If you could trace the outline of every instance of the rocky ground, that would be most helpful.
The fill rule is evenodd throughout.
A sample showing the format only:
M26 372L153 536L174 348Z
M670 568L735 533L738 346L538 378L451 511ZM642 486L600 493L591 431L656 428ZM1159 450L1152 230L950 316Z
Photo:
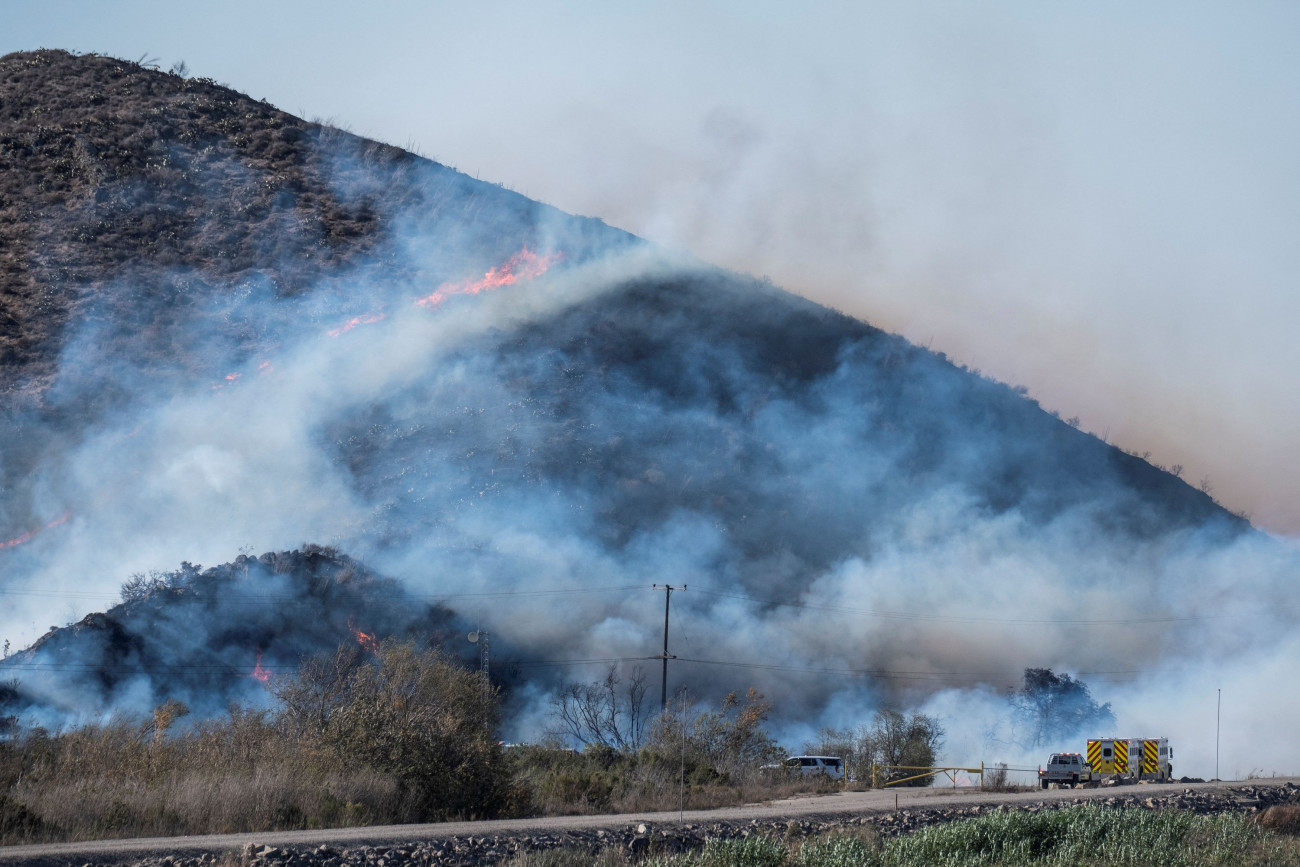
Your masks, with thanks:
M1034 812L1067 808L1086 803L1133 810L1184 810L1201 814L1254 813L1276 804L1300 804L1300 785L1290 781L1283 784L1240 785L1229 790L1191 785L1173 793L1146 796L1138 787L1124 787L1105 797L1083 797L991 805L963 805L925 809L908 809L871 815L812 815L791 819L665 823L631 822L621 827L449 836L400 845L343 847L278 846L249 843L234 852L209 852L181 857L163 856L139 860L87 862L67 858L33 859L27 863L68 863L144 867L201 867L234 864L262 867L277 865L317 865L323 867L391 867L409 864L466 867L501 864L520 852L565 848L595 852L612 848L622 852L629 862L650 853L676 853L698 848L711 838L734 838L755 835L784 838L809 836L853 827L874 826L884 837L904 834L936 824L970 818L1001 810L1015 809Z

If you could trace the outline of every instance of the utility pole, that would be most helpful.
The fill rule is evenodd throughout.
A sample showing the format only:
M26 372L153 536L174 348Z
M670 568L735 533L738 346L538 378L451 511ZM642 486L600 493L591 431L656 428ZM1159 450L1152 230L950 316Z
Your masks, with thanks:
M1216 708L1216 764L1215 779L1220 780L1219 767L1220 722L1221 716L1221 688L1217 688L1218 698Z
M669 613L671 593L675 590L687 590L686 584L679 587L674 587L670 585L655 585L651 588L665 591L665 613L663 653L659 656L662 660L661 703L661 712L667 712L667 688L666 690L668 660L676 657L669 654L668 646Z

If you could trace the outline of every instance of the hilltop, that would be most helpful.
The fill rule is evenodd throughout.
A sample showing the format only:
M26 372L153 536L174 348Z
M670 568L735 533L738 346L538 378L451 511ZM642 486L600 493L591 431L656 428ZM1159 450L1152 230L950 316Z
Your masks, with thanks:
M0 388L42 388L50 383L68 332L84 317L128 320L131 328L161 341L181 316L209 304L233 306L253 288L285 300L327 287L328 279L363 261L379 269L371 279L398 280L412 276L391 246L398 222L406 219L422 232L463 234L467 243L486 242L502 257L537 238L529 235L552 209L491 184L480 183L398 148L291 115L204 78L186 78L110 57L44 50L0 57ZM612 243L630 238L593 220L572 220L572 229ZM125 281L136 283L130 298L120 298Z

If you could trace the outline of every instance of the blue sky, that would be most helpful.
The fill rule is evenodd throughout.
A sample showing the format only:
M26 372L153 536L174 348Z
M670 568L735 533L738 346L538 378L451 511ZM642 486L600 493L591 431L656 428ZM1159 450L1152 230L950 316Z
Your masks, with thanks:
M1212 484L1215 496L1271 530L1300 535L1300 465L1290 459L1300 419L1300 160L1300 5L1285 3L591 3L91 2L6 0L0 52L49 47L176 63L308 119L321 119L412 150L573 212L591 215L717 263L753 273L895 331L1014 385L1109 441Z

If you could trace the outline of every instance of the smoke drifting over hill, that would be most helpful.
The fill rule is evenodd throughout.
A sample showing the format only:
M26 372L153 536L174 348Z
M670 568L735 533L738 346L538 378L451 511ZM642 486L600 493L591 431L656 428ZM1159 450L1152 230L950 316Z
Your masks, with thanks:
M208 86L129 68L120 86L171 95L141 162L117 167L118 186L90 179L103 160L88 155L70 177L67 199L150 188L152 159L185 167L193 186L173 209L182 237L197 220L227 239L204 256L201 243L36 280L66 324L9 361L0 534L17 541L0 552L7 609L0 626L25 644L41 632L89 594L112 595L130 574L321 542L359 559L439 617L437 639L458 642L464 625L487 629L513 688L511 737L535 734L558 679L598 673L573 661L648 658L660 645L663 599L650 584L688 585L673 601L671 681L706 699L752 683L774 700L781 730L792 743L817 724L854 725L883 703L921 703L945 716L959 758L1008 757L997 695L1031 665L1075 672L1114 705L1125 733L1176 737L1186 761L1205 771L1206 741L1197 714L1218 680L1233 684L1259 734L1238 761L1294 768L1300 757L1285 736L1296 711L1266 685L1297 649L1290 593L1296 556L1173 476L1082 433L1015 392L879 330L752 280L672 257L595 220L572 217L427 161L285 117L217 88L230 109L210 126L196 120L193 141L168 136L188 92ZM57 676L12 666L25 694L67 719L199 693L195 684L142 671L128 695L57 690ZM338 214L368 214L363 245L323 232L305 248L334 250L323 264L280 236L327 190ZM67 262L110 242L83 235L76 202L50 200L27 255L42 257L58 237ZM226 148L250 147L241 118L256 116L289 135L298 156L260 175ZM246 666L260 649L282 661L339 633L351 612L325 605L328 636L299 641L288 628L246 635ZM77 146L87 128L70 123L62 132L3 131L9 179L28 169L14 154ZM193 609L168 641L180 659L227 628L230 612ZM9 71L43 57L100 83L108 59L18 54L0 62ZM279 183L251 232L230 195ZM168 206L144 194L122 216L133 232ZM98 648L47 638L64 662ZM308 598L307 588L275 579L274 592ZM379 619L395 634L415 628L395 614ZM239 269L221 264L227 244L242 256ZM217 153L203 173L185 161Z

